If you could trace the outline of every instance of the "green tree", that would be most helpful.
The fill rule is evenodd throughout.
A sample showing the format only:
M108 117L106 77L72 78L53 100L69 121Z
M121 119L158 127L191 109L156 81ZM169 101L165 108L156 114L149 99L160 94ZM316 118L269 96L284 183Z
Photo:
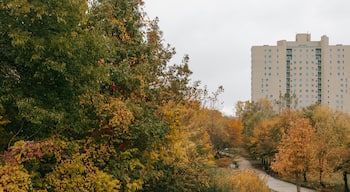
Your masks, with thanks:
M3 86L2 90L1 102L8 113L11 123L5 126L5 130L25 139L38 139L48 137L52 134L64 134L70 137L80 137L86 133L89 128L82 122L90 120L80 104L81 97L87 94L92 94L99 91L99 81L104 79L97 62L104 55L99 43L104 40L86 25L87 1L83 0L46 1L45 2L20 0L18 1L3 1L0 5L1 20L0 25L0 45L2 50L0 54L1 70L0 82Z
M183 159L179 158L178 164L175 156L169 155L173 159L165 161L160 154L179 154L174 149L173 145L182 145L189 142L181 126L167 119L168 115L162 112L164 108L170 105L175 109L179 108L191 101L194 89L188 85L191 72L188 67L189 57L185 56L182 64L169 66L168 62L175 52L173 48L163 43L162 34L158 27L158 20L148 20L142 9L142 1L126 0L103 0L94 2L89 12L89 25L100 30L107 40L109 48L109 54L102 62L103 66L108 70L109 80L103 87L102 92L105 103L98 106L98 111L103 111L104 106L110 106L110 101L116 99L126 107L124 111L129 111L133 118L126 127L115 126L114 130L124 134L105 134L105 127L112 127L106 123L93 131L98 137L91 144L96 145L102 145L109 148L110 158L103 164L105 170L121 180L121 190L154 190L154 183L164 187L170 187L172 183L182 184L182 188L188 190L184 177L202 172L183 163ZM119 109L112 109L110 115L98 115L99 118L104 117L103 122L109 122L113 119L122 116L117 114L113 115L113 111ZM184 174L171 175L180 169L180 171L187 170L188 175ZM167 138L179 138L175 142ZM109 142L104 142L103 138L108 138ZM189 149L179 151L187 153ZM182 130L179 134L176 129ZM97 157L94 161L98 161Z
M0 152L5 150L8 146L10 139L13 135L5 130L3 126L4 126L9 123L10 123L5 116L7 114L0 103Z
M212 151L208 133L196 127L193 121L201 110L199 98L198 84L190 85L189 57L185 55L182 64L167 65L176 50L169 45L164 45L161 32L158 27L158 20L149 20L142 10L143 1L134 0L98 0L89 2L81 0L43 1L16 0L0 2L0 47L2 51L0 55L0 74L1 91L0 101L6 111L6 118L10 123L2 125L11 138L5 142L9 147L5 154L17 163L26 178L30 177L31 183L25 182L35 190L64 190L143 191L153 191L161 186L163 190L175 186L183 191L194 191L203 190L209 185L208 171L212 158Z

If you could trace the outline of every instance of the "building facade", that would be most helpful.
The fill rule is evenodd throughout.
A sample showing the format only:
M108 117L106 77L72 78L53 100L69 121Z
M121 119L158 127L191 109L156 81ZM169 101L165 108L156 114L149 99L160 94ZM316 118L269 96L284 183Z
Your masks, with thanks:
M263 98L270 100L276 106L281 105L298 109L306 107L316 103L323 105L327 105L334 109L345 111L350 113L350 95L349 91L350 79L350 45L329 45L329 40L327 36L322 36L320 41L311 41L311 34L296 34L296 41L289 41L283 40L277 41L277 46L270 46L266 45L260 46L253 46L251 50L251 59L252 63L251 78L251 98L253 102Z

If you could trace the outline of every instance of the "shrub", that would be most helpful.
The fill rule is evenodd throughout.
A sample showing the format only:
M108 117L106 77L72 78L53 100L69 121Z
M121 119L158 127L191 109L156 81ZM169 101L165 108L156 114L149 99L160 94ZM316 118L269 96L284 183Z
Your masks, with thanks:
M270 192L270 190L267 185L266 180L265 178L260 178L255 171L247 170L245 170L243 171L236 172L232 175L231 179L232 185L238 188L240 192Z

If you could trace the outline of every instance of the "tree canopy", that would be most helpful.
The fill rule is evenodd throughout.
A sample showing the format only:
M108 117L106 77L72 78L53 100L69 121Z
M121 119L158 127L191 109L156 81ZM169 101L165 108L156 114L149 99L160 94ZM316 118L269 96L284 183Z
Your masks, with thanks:
M201 98L205 97L206 90L199 87L199 82L191 84L189 64L189 56L185 55L181 64L168 65L176 49L165 43L158 25L158 19L151 20L143 10L143 2L138 0L78 0L46 1L6 0L0 2L0 147L2 154L0 158L0 191L149 191L167 191L171 190L192 191L204 191L210 189L214 156L213 143L218 146L239 144L241 126L238 121L225 119L221 116L214 117L223 122L218 129L222 132L217 136L204 120L207 110L202 104ZM224 138L224 143L219 143L220 137Z

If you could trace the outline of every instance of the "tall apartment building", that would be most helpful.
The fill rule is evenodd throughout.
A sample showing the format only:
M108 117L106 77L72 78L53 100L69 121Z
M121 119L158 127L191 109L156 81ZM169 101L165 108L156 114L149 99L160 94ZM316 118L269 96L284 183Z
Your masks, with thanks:
M252 57L251 86L251 97L252 101L256 101L262 98L266 98L273 103L278 103L275 101L281 101L281 96L287 96L286 105L295 108L301 108L309 106L316 103L323 105L327 105L334 109L345 111L350 113L350 94L349 90L350 80L350 45L329 45L329 40L327 36L322 36L320 41L311 41L311 34L296 34L296 41L289 41L283 40L277 41L277 46L270 46L266 45L260 46L253 46L251 50Z

